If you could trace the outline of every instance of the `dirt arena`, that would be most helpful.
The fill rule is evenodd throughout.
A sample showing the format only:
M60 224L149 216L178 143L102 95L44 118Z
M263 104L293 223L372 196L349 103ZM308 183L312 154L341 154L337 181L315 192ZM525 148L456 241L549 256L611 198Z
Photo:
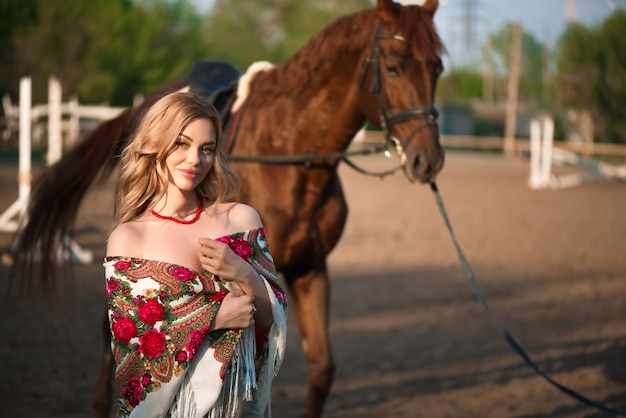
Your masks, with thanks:
M344 165L340 170L351 213L342 240L329 259L332 284L330 330L337 371L323 417L516 418L597 418L613 416L586 406L557 390L522 362L491 323L471 290L429 188L410 184L400 173L382 180L361 175ZM529 354L555 380L596 401L626 411L626 183L602 181L560 191L535 191L528 189L528 160L450 152L438 183L457 236L492 310ZM60 286L74 289L74 296L61 299L68 304L57 316L35 303L4 296L0 309L1 344L0 415L7 417L90 417L91 393L99 371L102 337L99 330L105 304L102 264L104 238L111 223L112 185L111 181L92 190L78 220L76 242L94 253L94 263L75 266L75 281L65 280ZM300 417L304 403L307 370L294 317L289 318L287 355L273 388L274 418ZM1 208L3 212L17 197L17 165L5 161L0 164ZM373 170L389 166L380 156L354 160ZM0 247L9 247L10 234L0 233ZM0 272L3 290L8 269L2 264Z

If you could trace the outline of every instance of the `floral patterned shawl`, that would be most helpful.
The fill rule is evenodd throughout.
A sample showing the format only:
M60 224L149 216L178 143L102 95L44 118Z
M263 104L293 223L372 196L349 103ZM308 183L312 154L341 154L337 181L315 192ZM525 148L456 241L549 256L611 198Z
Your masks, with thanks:
M238 255L247 260L264 280L271 303L274 322L268 334L261 329L209 331L210 325L228 291L227 285L206 270L201 274L183 266L159 261L124 257L106 257L104 263L108 297L109 318L112 335L111 347L116 364L115 377L118 402L118 417L221 417L235 415L242 411L247 416L263 416L267 411L271 416L270 399L270 386L282 363L286 333L287 300L278 280L263 228L258 228L217 239L228 244Z

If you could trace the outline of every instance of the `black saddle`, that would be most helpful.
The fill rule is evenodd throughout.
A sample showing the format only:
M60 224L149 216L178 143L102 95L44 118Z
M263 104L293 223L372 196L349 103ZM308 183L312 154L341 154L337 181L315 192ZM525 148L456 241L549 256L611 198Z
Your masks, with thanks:
M235 95L239 78L242 72L229 62L221 61L198 61L194 66L189 76L190 89L194 93L204 98L216 107L222 117L223 123L227 125L230 115L230 110L235 99Z

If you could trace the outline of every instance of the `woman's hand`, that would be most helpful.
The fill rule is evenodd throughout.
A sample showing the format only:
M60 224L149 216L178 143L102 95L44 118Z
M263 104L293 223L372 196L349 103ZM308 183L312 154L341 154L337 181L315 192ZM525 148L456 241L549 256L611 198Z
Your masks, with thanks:
M269 329L273 321L272 311L266 287L263 280L249 263L238 255L225 243L207 238L198 238L199 250L199 259L203 268L217 276L223 281L236 283L244 294L253 295L257 311L255 317L259 326L267 330Z
M245 294L240 290L236 289L228 293L223 300L219 309L215 317L213 330L224 329L238 329L246 328L254 324L254 314L256 310L254 306L254 296Z
M198 240L199 246L199 259L203 268L217 276L223 281L245 283L256 279L256 273L250 264L239 256L230 248L228 244L207 238L201 238Z

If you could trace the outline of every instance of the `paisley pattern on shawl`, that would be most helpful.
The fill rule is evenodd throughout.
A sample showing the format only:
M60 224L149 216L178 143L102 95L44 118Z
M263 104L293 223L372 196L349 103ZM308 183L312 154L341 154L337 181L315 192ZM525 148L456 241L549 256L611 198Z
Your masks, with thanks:
M111 347L116 364L115 377L119 416L128 416L143 402L148 404L169 405L174 401L183 378L202 345L207 343L213 351L213 358L221 364L218 381L221 386L242 335L242 330L220 330L209 332L210 325L228 291L227 287L217 277L206 271L201 274L183 266L152 260L116 256L105 258L109 315L112 340ZM257 273L265 279L273 291L274 300L281 306L285 317L287 313L287 301L279 283L263 229L259 228L218 238L251 264ZM266 346L256 350L255 362L261 364L267 353ZM261 345L264 337L257 332ZM155 397L164 398L154 402ZM145 402L150 395L151 402Z

